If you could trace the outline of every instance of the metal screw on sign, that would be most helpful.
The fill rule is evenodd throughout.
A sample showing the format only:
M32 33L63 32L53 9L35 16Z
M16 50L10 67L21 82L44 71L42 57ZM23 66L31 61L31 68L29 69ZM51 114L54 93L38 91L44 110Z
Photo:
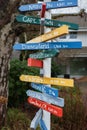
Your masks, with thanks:
M42 4L41 14L40 15L41 19L40 30L40 35L43 34L44 34L44 27L45 15L46 7L46 3L44 1ZM43 77L43 73L44 73L43 69L40 69L40 76Z

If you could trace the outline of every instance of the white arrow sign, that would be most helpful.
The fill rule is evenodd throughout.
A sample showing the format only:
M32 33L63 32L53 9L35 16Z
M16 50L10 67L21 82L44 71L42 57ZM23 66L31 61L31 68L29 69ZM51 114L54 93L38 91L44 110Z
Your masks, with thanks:
M37 98L38 99L46 102L52 104L59 106L64 107L64 99L59 97L54 97L44 93L37 92L31 91L33 90L29 90L26 92L27 96L32 96L30 97Z
M30 128L37 130L36 129L42 116L42 109L39 109L39 110L36 114L31 123Z

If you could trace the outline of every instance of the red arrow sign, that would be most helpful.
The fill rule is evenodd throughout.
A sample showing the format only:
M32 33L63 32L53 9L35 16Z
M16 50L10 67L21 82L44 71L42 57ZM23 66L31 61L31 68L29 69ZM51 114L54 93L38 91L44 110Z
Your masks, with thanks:
M39 68L43 68L43 61L30 58L28 58L28 66L39 67Z
M31 97L29 97L28 100L28 102L34 105L47 111L59 117L62 117L63 115L63 109L59 107L54 106L45 102L39 100Z

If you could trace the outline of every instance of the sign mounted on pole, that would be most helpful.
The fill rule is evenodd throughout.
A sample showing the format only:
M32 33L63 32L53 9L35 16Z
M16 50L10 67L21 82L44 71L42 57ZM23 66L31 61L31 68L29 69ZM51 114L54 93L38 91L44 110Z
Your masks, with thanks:
M32 82L44 84L47 84L50 85L48 84L61 86L70 87L74 87L74 80L72 79L56 78L52 78L44 77L35 76L27 75L21 75L20 78L21 81L30 82Z
M41 68L43 68L43 61L30 58L28 58L28 66L36 67Z
M46 102L52 104L62 107L64 107L64 99L59 97L54 97L44 93L37 92L30 90L29 90L26 92L27 96L28 96L41 100Z
M77 29L79 28L78 24L67 22L60 21L56 20L44 19L44 24L45 26L54 27L59 27L63 25L67 25L69 28L70 29L78 30ZM17 17L16 15L16 20L21 23L32 24L40 25L41 23L41 19L37 17L29 16L22 15L18 15Z
M60 27L52 30L53 31L48 32L33 39L29 41L26 42L29 43L33 43L40 42L44 42L50 40L51 40L58 37L63 35L68 34L68 26L64 25Z
M42 116L42 109L38 109L40 110L37 112L30 125L30 128L36 130L37 127L39 123Z
M58 89L54 88L48 86L43 84L39 84L31 83L31 87L39 91L50 95L56 97L58 97Z
M78 5L78 4L77 0L70 0L66 1L68 0L62 0L64 1L52 2L46 2L46 7L47 11L49 9L64 8L69 7L74 7ZM42 6L42 3L35 3L37 4L32 4L22 5L19 7L19 11L24 11L22 12L27 11L37 11L41 10Z
M63 109L59 107L54 106L45 102L43 102L37 99L30 97L28 98L28 102L34 105L47 111L55 115L55 116L62 117L63 115Z
M82 44L81 41L71 41L73 42L69 41L71 42L47 42L41 43L35 44L37 43L30 43L32 44L28 43L30 44L19 43L14 45L13 48L15 50L40 50L53 49L77 49L75 48L79 49L77 48L82 48Z
M55 56L59 53L59 50L57 49L51 49L49 50L44 50L41 52L34 53L29 55L30 58L41 59L47 58L51 58Z

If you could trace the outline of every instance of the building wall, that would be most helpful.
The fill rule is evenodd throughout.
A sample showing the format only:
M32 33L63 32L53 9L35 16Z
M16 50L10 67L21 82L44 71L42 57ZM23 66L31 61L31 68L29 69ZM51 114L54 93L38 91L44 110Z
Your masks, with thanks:
M87 31L81 31L83 32L79 31L80 32L77 31L73 32L72 30L70 33L66 35L59 38L57 38L53 41L57 40L55 41L82 41L82 47L87 47ZM71 34L72 31L73 34ZM72 36L71 37L71 35L72 35ZM74 37L75 37L75 38L74 39Z
M87 0L77 0L78 2L78 6L77 7L73 7L61 8L62 9L58 8L60 9L55 9L51 10L51 12L53 16L57 16L61 14L78 14L82 9L86 10L84 11L87 12Z
M78 34L77 39L82 41L82 45L83 47L87 47L87 32L85 31L83 32L78 32Z

